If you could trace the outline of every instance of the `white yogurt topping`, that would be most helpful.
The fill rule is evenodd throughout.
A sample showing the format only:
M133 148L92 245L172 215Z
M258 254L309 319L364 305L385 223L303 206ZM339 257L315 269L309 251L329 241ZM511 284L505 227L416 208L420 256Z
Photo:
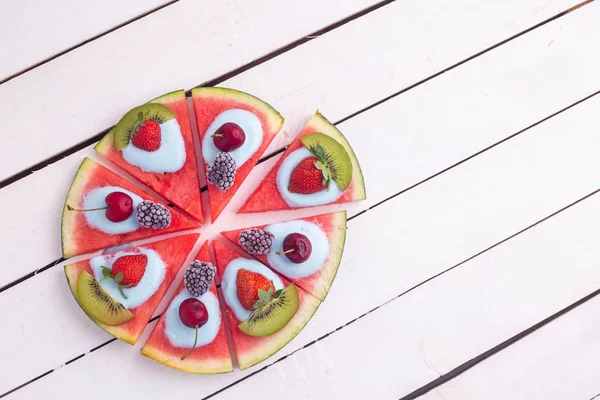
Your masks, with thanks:
M313 156L308 149L303 147L290 153L282 162L277 173L277 186L279 191L287 204L293 207L302 207L324 205L332 202L338 199L343 193L336 184L332 179L330 182L329 190L323 190L319 192L311 194L305 194L293 193L288 190L291 175L296 166L304 159Z
M186 152L184 140L182 136L179 124L176 117L161 124L160 123L161 133L161 142L158 150L151 152L135 147L131 141L126 148L122 150L123 157L128 163L136 166L145 171L158 173L175 172L182 168L186 160Z
M271 251L267 256L268 263L277 271L290 278L302 278L311 275L316 272L322 267L328 256L329 252L329 242L325 233L315 224L300 220L274 224L267 226L265 230L273 234L274 238ZM286 236L292 233L299 233L303 234L310 240L312 247L312 251L309 257L306 261L297 264L292 262L284 255L277 255L276 252L283 253L283 242Z
M237 273L239 269L245 269L249 271L259 273L268 279L272 281L276 290L285 288L283 283L277 275L267 267L258 261L243 258L239 258L231 261L227 266L223 275L221 286L225 301L232 310L238 320L243 321L247 319L251 313L242 306L237 295L237 287L236 283Z
M141 305L153 295L158 289L165 278L166 266L158 254L152 250L139 247L136 251L124 251L116 253L113 256L105 255L95 257L90 260L90 264L95 277L109 294L127 308L132 309ZM117 259L127 255L136 255L144 253L147 257L147 264L145 272L140 281L136 286L129 288L123 288L123 291L128 298L124 298L121 294L116 283L110 279L103 279L102 265L112 270L112 266Z
M186 290L184 290L174 298L166 313L165 324L165 334L173 346L188 349L193 347L195 338L195 328L189 328L182 323L179 314L179 308L182 302L189 298L195 298ZM196 347L204 346L212 342L218 333L221 323L221 316L218 301L212 292L206 292L205 294L197 298L205 304L208 314L208 320L202 327L198 328L198 339Z
M237 168L240 168L258 149L262 145L263 135L262 126L258 117L251 112L239 109L232 109L223 112L217 116L205 133L202 144L202 153L206 164L211 163L220 151L214 144L212 136L221 126L228 122L236 123L245 132L245 141L243 145L229 153L235 161Z
M89 211L84 213L88 223L95 228L109 234L119 234L131 232L136 230L140 227L137 221L137 207L144 199L131 192L119 187L113 186L107 186L99 188L93 189L85 196L83 204L83 209L89 209L106 207L105 197L112 192L122 192L129 195L133 201L133 214L125 220L120 222L113 222L107 219L105 214L106 210Z

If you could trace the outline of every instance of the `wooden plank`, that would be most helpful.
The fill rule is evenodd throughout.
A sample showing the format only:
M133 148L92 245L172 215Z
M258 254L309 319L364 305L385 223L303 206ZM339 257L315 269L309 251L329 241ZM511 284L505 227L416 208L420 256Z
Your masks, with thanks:
M348 242L340 271L326 301L299 336L274 357L282 357L349 322L429 278L451 267L598 188L597 150L600 145L600 138L592 128L600 122L597 110L600 100L597 96L504 143L418 187L371 210L349 222ZM204 379L197 379L157 366L116 342L62 368L16 392L15 398L50 392L75 380L83 387L93 384L100 372L126 396L166 393L174 387L174 380L187 383L175 386L181 395L205 396L263 367L259 365L248 371ZM31 330L24 336L11 335L6 346L0 348L6 354L39 354L35 364L38 368L51 363L44 348L52 337L53 353L74 354L86 352L90 343L78 329L57 330L59 326L80 324L64 303L60 315L55 315L52 295L42 304L26 295L57 284L60 271L50 270L3 293L5 304L23 304L18 308L0 309L7 324L33 326L36 316L26 310L36 308L37 313L52 315L52 323L47 325L43 335ZM551 301L521 303L522 318L516 318L503 329L494 329L492 339L535 323L528 316L548 315L557 307L563 306L581 291L585 292L600 279L591 269L574 270L569 267L570 279L557 278L556 283L565 285L558 295L554 288L548 292ZM457 343L452 353L434 357L436 369L450 368L487 349L488 342L475 340L475 336L464 342L461 352ZM435 293L429 292L421 298L433 309L417 313L411 303L399 302L401 308L418 320L414 323L404 318L398 321L403 326L420 328L440 304L431 302ZM522 279L515 272L497 279L494 275L473 278L470 284L491 282L502 290L504 279ZM410 365L424 373L407 380L412 386L402 386L403 390L412 390L432 378L430 369ZM447 290L459 300L476 308L478 303L454 288L461 279L446 281ZM111 388L106 386L85 394L90 398L102 398L109 395ZM3 376L24 374L17 360ZM417 338L428 332L435 337L437 331L428 329L415 333ZM524 279L540 279L538 269ZM469 329L459 332L456 338L469 337ZM62 396L75 398L82 393L75 391ZM287 369L268 368L267 373L281 372ZM369 296L347 296L347 293L365 293ZM535 297L539 293L523 289L525 293ZM398 343L398 330L390 330ZM479 318L468 320L477 326ZM368 324L370 330L381 324ZM145 384L131 386L131 381ZM399 169L409 166L400 162ZM27 373L34 367L27 365Z
M189 88L250 62L293 41L377 3L377 0L350 0L339 3L323 3L319 0L295 1L268 0L257 2L246 0L226 1L181 1L111 33L0 86L0 104L8 105L0 111L0 124L6 142L0 150L0 181L94 135L115 124L124 111L165 93L181 88Z
M530 230L378 309L364 317L256 375L249 378L213 397L217 400L248 398L325 399L344 394L349 398L398 399L460 364L516 334L598 288L600 281L596 261L600 255L597 238L600 233L600 193ZM600 391L596 366L600 352L599 320L596 316L600 297L565 316L420 399L426 400L533 399L590 399Z
M359 154L367 180L369 200L358 207L362 210L407 187L587 95L593 87L600 87L596 72L600 66L600 56L587 50L597 45L598 37L590 33L593 23L583 14L576 12L568 18L580 19L582 24L570 23L562 30L552 24L539 29L516 42L498 49L399 97L341 126ZM467 12L446 2L431 2L440 7L449 7L446 13L430 13L431 7L423 7L421 2L395 2L225 82L226 86L238 87L256 94L270 102L288 118L287 132L296 133L301 127L303 120L318 107L333 121L343 118L461 59L516 33L549 16L548 11L559 6L557 2L539 12L536 8L540 0L506 2L507 8L503 13L494 7L483 7L477 0L468 0L468 6L479 13ZM60 212L66 191L81 159L90 152L83 150L1 190L0 203L24 206L0 208L0 219L9 223L0 227L0 234L6 245L5 266L18 265L14 268L0 266L1 287L61 257L55 233L60 219ZM380 170L368 150L388 152L396 148L411 167L394 175L395 185L374 186L373 174ZM431 38L427 48L434 54L441 54L432 68L426 54L406 60L402 55L414 50L413 42L399 41L397 37L408 37L418 28L424 35L429 26L436 26L449 34ZM266 164L254 171L225 212L234 211L264 173ZM364 133L376 129L409 134L394 135L395 147L383 141L372 141ZM488 30L464 38L462 31L453 29L456 24L475 30L482 19L487 21ZM328 68L306 68L305 59L320 59ZM24 238L39 244L35 252L27 251L27 260L23 262L24 249L30 249ZM403 121L388 123L388 113L402 112ZM372 43L385 41L384 51L373 53ZM481 114L466 126L463 121L472 117L471 108ZM34 220L30 210L35 205L36 213L46 217ZM378 65L380 73L371 76L372 65ZM522 86L520 75L527 76L528 87ZM434 110L441 110L435 119L427 117ZM348 38L353 44L353 52L347 52ZM505 118L499 109L511 114L512 118ZM290 139L284 134L278 146ZM573 40L580 41L581 46L570 46ZM542 68L542 63L553 64L553 68ZM410 20L425 21L418 24L408 24ZM545 45L554 38L555 42L550 48ZM462 102L453 101L458 96L465 97ZM407 23L391 23L396 18ZM356 79L360 76L370 76L367 80ZM46 200L41 204L35 200L42 197ZM567 2L561 1L560 6L567 7ZM389 35L381 27L390 29ZM515 60L507 64L503 59Z
M34 0L3 0L0 16L0 26L2 30L0 37L0 52L3 56L0 65L0 82L68 49L118 26L145 13L149 12L170 2L170 0L136 0L123 2L116 0L94 0L83 2L68 0L60 0L39 2Z
M600 392L597 367L600 356L600 322L597 316L600 305L600 298L596 297L496 355L456 378L437 388L437 392L446 400L498 399L507 400L529 399L538 398L548 400L577 399L590 400L597 399ZM433 394L428 394L419 398L421 400L434 400ZM592 259L588 259L588 263L593 264ZM592 211L597 212L598 207Z

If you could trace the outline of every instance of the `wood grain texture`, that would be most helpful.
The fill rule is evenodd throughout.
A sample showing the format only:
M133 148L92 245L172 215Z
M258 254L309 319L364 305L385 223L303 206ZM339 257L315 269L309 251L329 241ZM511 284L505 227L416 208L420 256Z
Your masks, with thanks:
M506 400L525 400L539 398L550 400L575 399L593 400L598 398L600 391L597 365L600 358L600 321L597 316L600 305L600 298L596 297L536 332L487 360L475 368L437 388L437 393L445 400L499 399ZM418 400L437 400L431 392ZM593 269L594 259L583 260ZM599 208L597 203L590 212L597 213ZM572 227L577 231L581 227ZM597 233L588 231L592 235Z
M257 2L246 0L222 1L181 1L111 33L0 86L0 104L5 104L0 114L0 125L8 141L0 150L0 181L96 134L115 124L124 111L170 91L194 86L221 75L377 2L376 0L353 0L323 3L317 0L297 1L268 0ZM36 138L37 146L28 146L33 134ZM149 43L151 47L161 51L148 51ZM13 147L13 151L7 151L5 146Z
M600 139L590 127L600 122L600 117L596 111L600 103L600 96L587 101L380 206L350 221L348 227L348 240L341 268L326 300L301 334L273 358L271 362L292 352L398 296L423 281L452 267L598 188L599 164L595 161ZM532 292L528 283L540 278L537 269L528 274L524 264L501 262L500 267L509 265L516 270L500 277L484 268L471 268L464 278L447 281L441 286L456 298L438 300L437 288L417 297L430 307L417 308L403 296L394 301L403 312L398 326L417 329L412 335L419 339L428 332L436 339L441 338L429 324L458 322L456 336L442 335L439 348L425 350L438 371L449 370L569 303L580 294L590 292L598 279L593 269L574 270L565 264L554 284L561 284L561 291L550 285ZM84 386L93 383L97 372L121 388L123 396L147 395L175 390L179 396L205 396L261 368L264 364L244 372L199 380L159 366L137 355L136 350L114 343L64 367L16 392L15 399L51 392L74 379ZM53 337L54 352L75 353L91 342L74 324L85 324L66 309L78 306L63 304L63 315L52 314L52 296L43 304L27 298L26 293L35 292L58 283L58 273L52 269L2 294L10 305L19 300L28 304L36 303L37 310L54 316L43 336L33 331L27 339L14 335L9 348L0 350L10 354L20 348L23 352L32 351L31 342L43 349L45 337ZM507 322L499 307L477 332L480 316L465 314L459 319L451 312L453 307L462 312L486 304L465 293L484 291L483 283L494 283L488 289L492 300L512 299L513 291L504 280L510 279L524 284L514 288L532 297L531 301L519 301L519 315ZM414 359L406 355L389 361L396 369L416 371L407 380L398 382L393 391L411 391L436 377L429 366L413 365ZM365 324L368 335L394 334L380 338L388 344L405 342L396 338L400 329L378 330L379 322ZM34 320L34 315L17 315L15 309L6 307L6 322L12 326ZM344 376L355 372L358 367L342 358L336 364ZM110 387L96 389L89 397L100 399L110 395ZM259 373L278 374L288 368L273 367ZM487 336L480 333L493 322L505 328L491 329ZM366 333L351 333L352 340L364 341ZM74 327L62 333L53 331L65 323ZM365 352L365 366L376 361L369 352ZM401 346L398 351L387 349L390 355L407 353ZM441 305L448 306L435 318L431 317ZM285 384L278 384L279 396L285 395ZM321 367L322 360L313 359L314 368ZM459 290L454 286L463 281L469 284ZM129 381L145 382L139 386L128 386ZM75 391L64 398L75 398L81 394ZM367 291L370 296L347 296ZM381 371L371 371L373 379L377 379ZM288 382L303 375L287 375ZM416 294L430 285L426 284L412 292ZM484 277L474 274L473 270L486 272ZM104 367L109 362L112 366L108 372ZM37 364L49 361L40 357ZM395 307L391 315L399 315ZM316 388L324 382L315 381ZM485 256L477 259L489 262ZM347 365L350 372L339 365Z
M2 58L0 65L0 81L31 67L126 22L170 2L170 0L133 0L124 2L116 0L94 0L82 2L74 0L37 1L33 0L3 0L0 15L0 51Z
M389 101L371 112L343 124L341 128L356 150L366 175L369 200L360 207L359 211L417 182L589 94L592 87L600 87L600 80L593 71L600 67L600 57L586 50L598 44L597 36L590 34L594 23L583 14L573 13L581 22L568 24L564 30L557 23L542 27L542 32L520 45L521 39L509 48L501 47L426 84ZM543 12L529 13L539 1L534 0L521 10L513 9L504 13L491 12L486 8L477 8L481 14L457 13L449 20L446 13L429 17L416 2L397 2L342 27L223 83L255 94L273 104L289 121L276 146L281 146L300 130L304 121L318 108L333 121L343 118L427 76L427 71L436 72L463 59L451 56L450 46L458 52L476 52L524 29L548 16ZM0 235L6 242L5 266L0 264L0 287L60 258L59 238L54 233L60 221L60 210L68 187L81 159L91 154L89 150L83 150L0 190L1 204L35 204L35 213L28 211L33 206L0 208L0 218L6 222L0 228ZM415 49L410 41L396 41L396 37L408 37L415 25L391 24L392 17L408 19L407 15L418 21L422 18L429 18L428 26L437 26L451 32L456 24L477 26L477 21L486 20L490 29L469 38L453 36L448 40L432 40L429 50L446 54L431 70L426 56L406 59L403 55ZM395 156L380 159L371 155L375 152L395 150L384 140L375 141L363 133L375 130L395 132L392 139L409 167L394 175L394 185L374 186L372 175L378 174L377 162L383 162L388 166ZM256 169L226 210L233 213L266 172L267 164ZM320 59L323 65L332 65L325 76L319 68L305 68L304 59ZM370 44L381 39L388 40L386 51L373 53ZM27 259L23 261L23 249L29 247L22 238L39 244L35 252L27 252ZM358 76L369 76L372 66L378 64L381 72L363 82ZM402 121L385 119L399 111ZM387 35L381 32L381 25L394 30ZM352 41L354 52L347 52L348 37ZM572 40L582 41L582 46L570 46ZM557 42L549 48L545 45L554 38ZM431 110L438 110L435 118L429 118ZM471 118L470 130L462 122ZM544 63L552 63L553 68L543 68ZM42 197L46 200L40 204L34 199ZM512 26L514 30L506 32L506 26ZM473 112L479 114L479 118L472 119ZM463 97L461 102L453 101L457 97Z

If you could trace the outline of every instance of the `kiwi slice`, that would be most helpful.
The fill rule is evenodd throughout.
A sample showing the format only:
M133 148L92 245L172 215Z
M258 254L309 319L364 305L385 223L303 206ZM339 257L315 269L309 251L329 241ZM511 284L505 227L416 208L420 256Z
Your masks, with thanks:
M308 150L326 165L330 176L335 182L342 192L350 185L352 177L352 162L346 150L341 144L331 137L322 133L313 133L301 137L301 141Z
M291 283L287 288L276 291L274 295L267 294L267 298L264 297L265 291L259 291L259 295L263 303L259 308L255 309L247 319L238 325L238 328L247 335L260 337L269 336L279 331L290 321L297 311L299 307L299 298L296 286Z
M160 124L176 117L175 116L174 112L164 105L156 103L148 103L135 108L126 113L117 124L114 129L114 145L116 149L120 151L127 147L133 137L137 132L140 125L148 119Z
M120 325L134 318L134 315L105 291L101 286L97 280L84 270L80 274L77 281L77 298L78 302L85 312L92 318L107 325L112 326Z

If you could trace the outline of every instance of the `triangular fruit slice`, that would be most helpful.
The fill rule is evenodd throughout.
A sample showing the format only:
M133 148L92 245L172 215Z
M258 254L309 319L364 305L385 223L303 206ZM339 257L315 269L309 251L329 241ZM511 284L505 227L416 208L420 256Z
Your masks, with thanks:
M221 289L225 303L234 346L240 369L246 369L266 359L281 349L299 333L317 310L321 301L296 286L258 261L222 243L214 242L217 267L221 280Z
M200 190L194 146L185 92L180 90L162 96L144 105L135 108L127 113L118 123L95 147L96 151L181 209L201 222L203 218Z
M231 199L281 128L284 120L279 113L267 103L247 93L225 88L194 88L192 94L196 119L202 150L203 160L208 181L208 191L212 222L214 222Z
M300 219L225 232L221 234L258 260L283 275L289 280L319 299L324 300L335 277L342 257L346 233L346 211L342 211ZM269 245L264 247L263 240Z
M357 159L349 143L339 130L323 116L317 112L289 146L282 156L241 208L238 213L252 213L300 208L356 201L366 199L366 194L363 176Z
M215 267L210 264L210 258L208 250L208 243L205 243L195 259L188 268L167 309L162 315L141 352L148 357L168 366L188 372L210 374L229 372L233 370L232 360L226 335L224 320L222 316L217 293L215 279L209 284L199 278L203 276L215 277ZM201 323L196 334L196 328ZM183 317L179 313L186 313Z
M187 229L198 228L199 224L163 204L131 183L90 159L85 158L76 174L66 199L62 217L62 239L63 257L66 258L166 233L175 232ZM138 219L142 218L141 224Z
M131 344L135 343L143 331L155 310L198 238L200 234L188 234L136 247L131 247L112 253L106 254L65 266L65 273L72 292L81 307L98 326L115 337Z

